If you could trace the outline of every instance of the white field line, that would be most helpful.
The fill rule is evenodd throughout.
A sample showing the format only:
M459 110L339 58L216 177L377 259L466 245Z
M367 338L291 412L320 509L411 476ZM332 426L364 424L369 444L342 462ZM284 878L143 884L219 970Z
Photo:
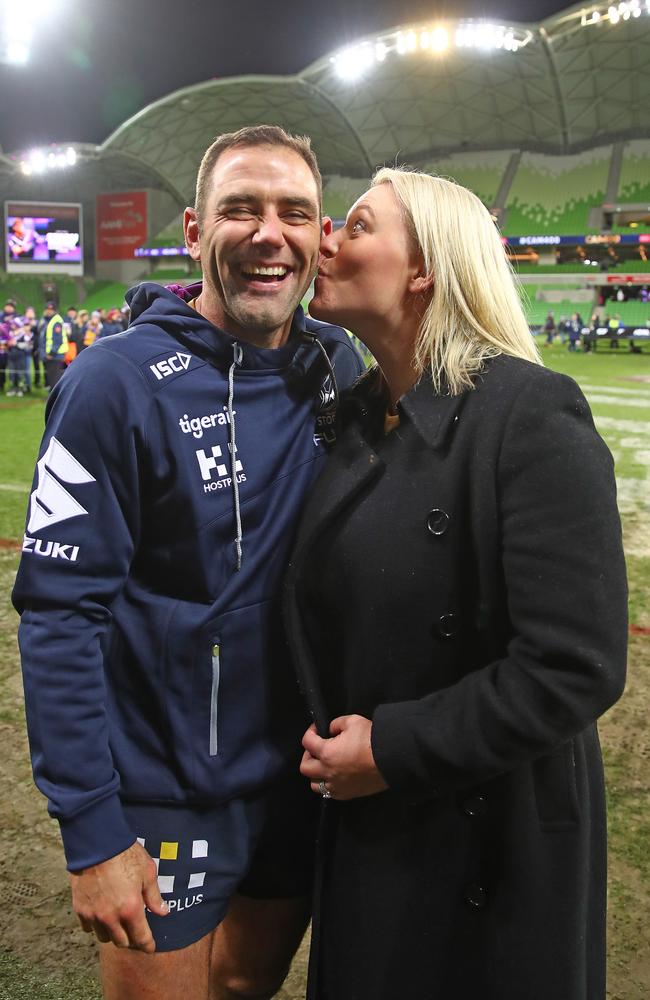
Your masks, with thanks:
M650 408L650 396L618 397L608 394L604 394L587 391L586 395L590 403L594 404Z
M598 414L594 414L594 419L597 427L604 430L617 431L627 434L650 436L650 422L642 420L630 420L601 416Z
M27 495L31 489L31 484L0 483L0 491L15 492Z
M621 513L627 513L650 512L650 498L648 494L647 482L644 480L621 477L617 477L617 490L618 506Z
M578 383L585 393L592 392L600 392L613 395L630 396L642 396L647 395L650 399L650 391L647 392L639 386L632 388L625 388L599 384L593 384L585 381Z

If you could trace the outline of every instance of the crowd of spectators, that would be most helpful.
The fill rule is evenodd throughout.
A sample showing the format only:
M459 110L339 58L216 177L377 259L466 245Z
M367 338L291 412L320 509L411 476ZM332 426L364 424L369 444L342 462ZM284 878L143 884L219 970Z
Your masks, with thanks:
M9 396L22 396L41 386L51 389L80 352L93 344L97 339L122 332L127 328L129 319L128 307L89 311L71 306L64 311L59 311L55 302L47 301L40 319L32 306L27 306L22 312L18 312L16 300L8 299L0 311L0 391Z

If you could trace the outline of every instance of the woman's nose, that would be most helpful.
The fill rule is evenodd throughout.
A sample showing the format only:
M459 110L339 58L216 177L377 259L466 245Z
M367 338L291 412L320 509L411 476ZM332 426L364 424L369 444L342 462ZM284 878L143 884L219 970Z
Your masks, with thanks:
M323 233L321 237L320 246L320 255L324 258L330 258L334 256L338 249L338 241L335 233L333 231L328 234Z

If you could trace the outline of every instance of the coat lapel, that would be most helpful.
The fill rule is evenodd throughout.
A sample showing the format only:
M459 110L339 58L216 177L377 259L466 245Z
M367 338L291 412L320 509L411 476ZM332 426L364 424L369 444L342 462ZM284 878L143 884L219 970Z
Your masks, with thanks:
M365 440L357 423L353 422L346 428L333 453L325 464L325 468L314 484L308 501L302 515L292 561L292 567L299 562L302 554L311 544L314 538L340 509L351 500L356 493L369 482L381 475L385 467L384 462Z

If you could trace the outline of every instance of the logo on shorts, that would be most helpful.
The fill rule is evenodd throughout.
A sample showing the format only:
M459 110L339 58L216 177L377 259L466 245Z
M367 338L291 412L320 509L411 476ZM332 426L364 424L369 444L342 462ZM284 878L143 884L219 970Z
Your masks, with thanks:
M162 896L167 897L178 893L174 898L167 898L166 901L170 909L170 913L179 913L203 902L204 892L189 894L190 890L203 889L207 871L190 871L187 875L187 881L173 872L178 865L181 843L161 841L159 845L158 856L152 856L156 865L158 886ZM208 858L208 840L192 840L191 852L192 868L201 866L200 859ZM146 848L145 838L137 838L138 842Z

